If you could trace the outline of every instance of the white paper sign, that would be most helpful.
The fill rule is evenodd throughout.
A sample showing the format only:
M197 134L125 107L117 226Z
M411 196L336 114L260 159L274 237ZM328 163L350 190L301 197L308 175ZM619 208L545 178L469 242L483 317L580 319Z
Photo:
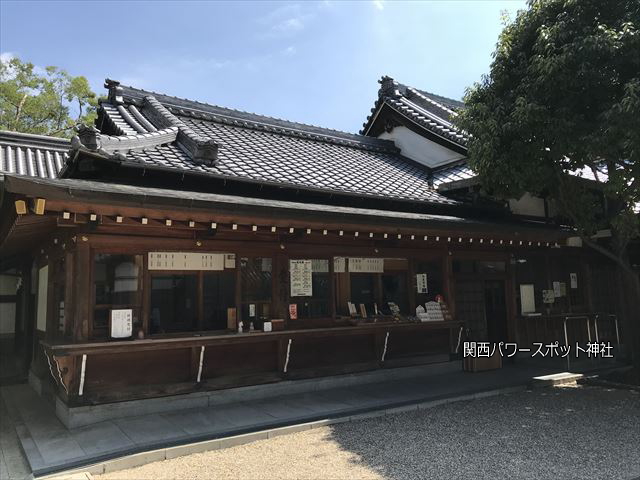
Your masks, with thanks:
M542 290L543 303L548 304L553 304L555 301L555 294L554 290Z
M524 314L534 313L536 311L535 300L535 292L533 284L520 284L521 309L521 313Z
M561 288L560 283L559 281L554 281L553 284L553 291L556 298L558 298L562 296Z
M249 317L255 317L256 315L256 305L254 304L249 304Z
M578 288L578 284L577 273L570 273L570 285L571 289L576 289Z
M235 268L236 261L235 258L235 254L224 254L224 268L228 268L232 269Z
M312 296L312 267L313 265L312 260L290 260L290 297L305 296Z
M115 310L111 310L111 338L127 338L132 336L132 309L117 309Z
M149 270L196 270L219 271L224 269L224 254L218 253L182 252L149 252L148 257L148 266Z
M344 273L346 270L346 259L343 257L334 257L334 272L337 273Z
M427 273L418 273L417 275L416 273L417 292L420 293L428 293L427 277Z
M384 273L384 259L380 258L357 258L349 257L349 271L356 273Z

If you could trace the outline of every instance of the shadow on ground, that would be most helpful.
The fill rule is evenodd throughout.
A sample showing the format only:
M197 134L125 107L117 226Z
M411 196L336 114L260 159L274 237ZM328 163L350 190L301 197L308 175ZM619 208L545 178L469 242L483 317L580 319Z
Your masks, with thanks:
M357 455L359 468L365 466L387 479L459 478L581 479L594 477L616 479L634 478L640 474L640 394L632 391L577 386L548 388L444 405L428 410L421 410L333 426L331 437L341 448Z

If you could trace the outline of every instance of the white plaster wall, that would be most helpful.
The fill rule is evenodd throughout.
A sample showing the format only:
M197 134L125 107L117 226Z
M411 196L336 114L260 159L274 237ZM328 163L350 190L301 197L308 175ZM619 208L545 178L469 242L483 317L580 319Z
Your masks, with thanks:
M387 140L392 140L401 151L402 155L429 167L434 167L442 165L465 158L465 156L433 142L403 126L394 127L391 132L384 132L378 137Z
M545 217L544 199L533 196L526 192L519 200L509 200L509 206L513 214L523 215Z

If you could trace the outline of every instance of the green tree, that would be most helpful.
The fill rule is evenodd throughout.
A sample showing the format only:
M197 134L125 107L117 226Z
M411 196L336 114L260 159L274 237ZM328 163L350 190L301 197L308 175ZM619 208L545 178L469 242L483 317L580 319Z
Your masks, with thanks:
M74 125L78 123L91 124L95 117L97 97L91 90L86 78L82 76L74 77L58 67L50 66L40 70L32 64L14 57L0 63L0 129L65 137L70 136Z
M636 365L640 356L640 282L629 261L627 248L639 235L639 216L634 210L640 203L640 19L640 2L632 0L530 0L526 9L519 12L513 21L507 22L497 44L489 74L467 91L465 102L468 107L455 121L470 134L469 160L487 191L504 198L518 198L527 192L548 198L556 207L560 218L571 223L584 243L616 263L623 281L626 300L627 338L634 345ZM579 178L575 173L586 169L595 173L598 179L596 186ZM612 236L608 241L593 240L593 234L600 229L611 229Z

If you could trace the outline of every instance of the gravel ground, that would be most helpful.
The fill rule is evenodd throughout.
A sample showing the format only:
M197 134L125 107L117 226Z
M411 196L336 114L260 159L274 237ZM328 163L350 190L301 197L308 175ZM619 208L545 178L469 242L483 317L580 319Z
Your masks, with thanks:
M555 387L444 405L426 410L420 410L324 427L222 450L200 453L95 477L100 480L117 479L353 479L413 479L438 478L474 479L478 478L507 479L579 479L590 478L629 479L640 476L640 393L632 391L587 387L559 388Z

